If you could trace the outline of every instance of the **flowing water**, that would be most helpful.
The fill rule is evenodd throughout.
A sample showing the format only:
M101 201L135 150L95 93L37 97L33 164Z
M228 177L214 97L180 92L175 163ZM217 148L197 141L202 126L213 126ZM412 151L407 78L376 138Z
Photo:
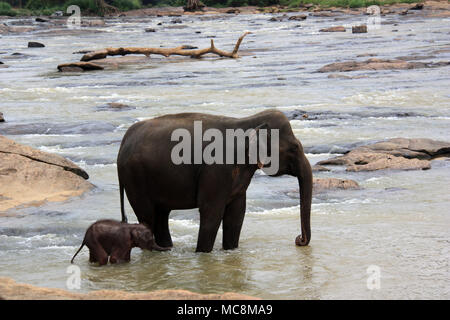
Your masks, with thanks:
M193 111L232 116L247 116L269 108L277 108L283 111L302 110L316 116L309 120L291 120L295 135L301 140L312 164L359 145L393 137L426 138L448 141L450 118L450 67L397 71L355 72L350 74L365 76L359 79L327 78L328 74L314 72L325 64L355 59L361 54L371 53L382 59L412 55L433 56L420 61L448 61L450 57L450 19L420 19L413 16L385 16L379 29L366 34L336 33L318 33L320 28L342 24L364 24L366 16L346 16L342 22L329 18L310 17L305 21L268 22L269 15L224 16L182 17L183 23L174 25L169 17L110 19L101 31L67 34L34 32L18 35L5 35L0 38L1 60L11 67L0 70L0 109L8 121L0 125L0 133L19 142L69 158L87 171L96 189L82 196L62 203L49 203L39 207L17 208L0 217L0 275L39 286L66 288L68 262L81 242L87 227L96 220L104 218L120 219L118 186L115 161L121 139L128 127L137 121L169 113ZM169 252L145 252L134 248L130 264L99 266L88 264L88 251L85 247L75 261L81 269L81 292L99 289L138 291L162 289L185 289L203 293L239 292L264 298L282 299L371 298L450 298L449 248L450 244L449 188L450 162L443 159L433 161L431 171L391 171L348 173L338 166L330 172L314 173L318 177L339 177L357 180L362 190L331 191L314 195L312 209L312 239L309 247L295 247L294 240L299 233L298 185L294 177L271 178L257 173L248 190L247 211L238 250L222 251L220 230L212 254L194 253L199 225L197 210L171 212L169 224L175 247ZM207 47L212 35L218 48L230 50L244 30L253 31L242 41L242 58L236 60L213 57L196 60L183 57L151 57L147 63L105 71L80 73L57 73L57 64L79 60L78 50L125 46L175 47L184 44ZM379 267L380 289L369 290L368 284L370 266ZM117 112L104 106L111 102L125 103L133 107ZM27 41L45 42L46 48L27 49ZM126 210L131 221L137 220L127 202ZM144 33L146 26L159 28L155 33Z

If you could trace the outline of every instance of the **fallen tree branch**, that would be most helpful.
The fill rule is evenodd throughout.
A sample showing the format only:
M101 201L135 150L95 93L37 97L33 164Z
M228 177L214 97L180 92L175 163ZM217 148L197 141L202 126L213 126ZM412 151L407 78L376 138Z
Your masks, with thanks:
M108 48L101 50L90 52L84 55L80 60L86 62L88 61L106 58L108 56L135 54L143 54L147 56L154 54L162 55L168 57L172 55L189 56L193 58L199 58L204 55L210 53L218 55L222 57L234 58L238 58L238 51L243 38L251 32L245 32L238 40L232 52L229 52L218 49L214 46L214 42L211 38L211 45L209 48L189 50L185 50L185 46L181 46L174 48L141 48L137 47L123 48Z

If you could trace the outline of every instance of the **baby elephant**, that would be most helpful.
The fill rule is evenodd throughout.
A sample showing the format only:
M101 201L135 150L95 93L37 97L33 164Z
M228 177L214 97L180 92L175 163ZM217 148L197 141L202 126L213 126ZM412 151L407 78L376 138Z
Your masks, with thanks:
M85 244L90 250L89 262L97 262L101 265L105 265L108 261L108 256L110 256L109 263L126 262L130 261L130 255L132 247L138 247L142 249L163 251L170 250L170 247L164 248L157 245L152 232L149 228L142 224L130 224L112 220L99 220L90 226L87 230L82 244L71 260L71 264Z

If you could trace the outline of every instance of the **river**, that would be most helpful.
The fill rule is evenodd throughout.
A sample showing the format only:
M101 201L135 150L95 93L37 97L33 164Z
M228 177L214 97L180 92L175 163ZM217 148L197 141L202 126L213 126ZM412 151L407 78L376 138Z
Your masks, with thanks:
M121 140L127 128L137 121L165 114L191 111L232 116L247 116L269 108L285 111L299 110L318 115L315 119L290 121L295 134L301 141L312 164L362 144L397 137L449 140L450 110L450 67L420 69L353 72L359 79L328 78L328 74L315 72L322 66L332 62L359 59L358 55L371 53L380 59L411 55L434 56L420 61L449 61L450 19L383 16L380 27L366 34L338 33L319 33L318 29L339 24L362 24L367 16L344 16L345 20L337 21L332 17L310 17L304 21L269 22L270 15L182 16L183 24L171 24L171 17L107 19L102 32L84 32L72 35L32 32L0 37L1 59L11 67L0 70L0 108L8 122L0 124L0 133L16 141L69 158L88 172L95 189L79 198L35 207L13 209L0 218L0 274L18 281L46 287L66 288L68 262L81 243L87 227L96 220L104 218L120 219L119 196L115 161ZM312 209L312 240L308 247L295 247L294 240L299 233L298 185L296 179L288 176L271 178L257 173L248 190L246 215L238 250L222 251L220 229L212 254L195 253L199 223L198 210L176 211L169 216L174 248L168 252L145 252L134 248L131 263L101 267L89 264L86 247L77 257L76 263L81 269L81 292L99 289L142 291L162 289L186 289L201 293L237 292L270 299L373 299L450 298L450 202L449 193L450 161L440 159L432 162L432 169L424 171L383 171L350 173L337 166L330 172L316 172L315 177L336 177L356 180L363 189L332 191L314 194ZM241 44L241 59L165 57L152 56L148 63L95 72L58 73L57 64L80 60L77 50L125 46L175 47L184 44L207 48L212 35L218 48L230 51L244 30L252 31ZM380 272L379 288L368 287L374 268ZM111 102L123 103L132 107L120 112L104 106ZM45 42L45 48L26 48L27 41ZM131 221L137 220L127 202L126 210ZM157 27L157 32L143 32L146 27ZM24 56L10 56L18 51Z

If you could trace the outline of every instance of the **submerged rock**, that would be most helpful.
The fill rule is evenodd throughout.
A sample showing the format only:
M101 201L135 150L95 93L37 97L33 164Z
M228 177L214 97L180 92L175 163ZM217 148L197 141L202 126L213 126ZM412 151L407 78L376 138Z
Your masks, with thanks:
M292 20L297 21L305 20L307 19L307 15L301 14L303 15L298 15L290 16L288 19L288 20Z
M346 30L344 26L334 26L336 27L331 27L318 30L321 32L346 32Z
M431 165L430 160L443 156L450 156L450 143L428 139L414 139L397 138L359 147L341 156L318 162L317 165L345 165L347 171L372 171L386 169L409 170L430 169Z
M64 201L71 197L78 196L91 189L93 185L86 181L89 177L85 171L70 161L60 156L40 151L31 147L19 144L5 137L0 136L0 211L4 211L19 206L31 206L40 205L48 201Z
M395 70L393 69L401 70L423 68L430 68L442 66L450 65L450 62L435 62L437 63L429 62L410 62L402 60L394 59L393 60L385 59L372 58L365 61L353 61L341 62L333 63L326 65L318 70L318 72L346 72L353 71L370 70L374 71L379 70Z
M313 191L315 192L319 192L327 190L339 189L343 190L354 189L360 189L359 185L356 181L348 179L330 178L314 178L313 183Z
M352 33L367 33L367 26L365 25L362 25L358 26L352 26Z
M28 42L28 48L32 48L45 47L45 45L41 43L37 42Z

